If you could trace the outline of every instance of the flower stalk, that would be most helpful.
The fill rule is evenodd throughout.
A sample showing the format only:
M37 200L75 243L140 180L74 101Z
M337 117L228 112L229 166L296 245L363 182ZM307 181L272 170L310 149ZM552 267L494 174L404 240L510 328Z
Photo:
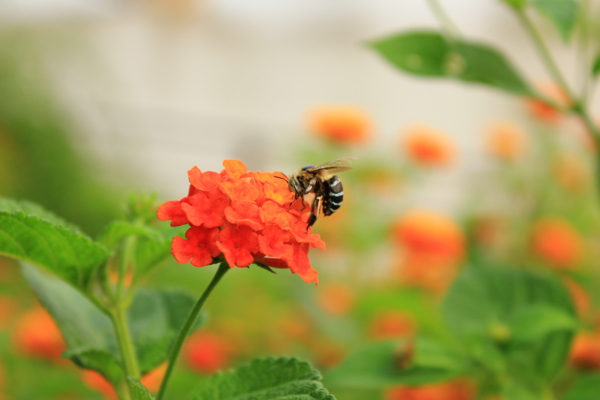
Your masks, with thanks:
M162 400L164 396L172 372L180 352L182 345L198 317L199 314L205 302L221 279L230 268L227 262L221 262L213 278L204 291L190 312L172 347L166 372L155 400Z

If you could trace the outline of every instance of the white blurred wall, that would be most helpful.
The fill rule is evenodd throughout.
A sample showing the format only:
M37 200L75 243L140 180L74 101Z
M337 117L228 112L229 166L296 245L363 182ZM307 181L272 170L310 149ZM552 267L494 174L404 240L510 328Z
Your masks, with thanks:
M456 167L431 175L418 191L410 194L412 202L435 208L451 208L459 202L463 187L483 165L482 134L486 124L500 119L517 120L525 118L521 101L490 89L439 80L422 80L396 72L365 45L367 41L401 30L438 26L425 0L207 0L202 2L153 0L126 3L96 0L87 3L73 0L13 0L0 13L3 23L29 28L47 42L56 86L88 136L84 139L116 178L125 168L143 176L139 189L156 190L163 196L177 198L185 195L186 171L195 164L202 169L220 169L221 159L241 158L253 169L271 170L297 168L284 160L290 150L290 141L297 142L303 133L306 110L323 103L360 105L373 115L377 125L375 148L385 154L397 151L399 130L412 122L425 122L452 135L459 147L460 159ZM535 82L548 79L525 35L505 6L496 0L446 0L442 3L466 37L492 43L509 55L519 69ZM573 69L573 60L559 45L560 61L567 70ZM69 36L68 44L56 52L50 41Z

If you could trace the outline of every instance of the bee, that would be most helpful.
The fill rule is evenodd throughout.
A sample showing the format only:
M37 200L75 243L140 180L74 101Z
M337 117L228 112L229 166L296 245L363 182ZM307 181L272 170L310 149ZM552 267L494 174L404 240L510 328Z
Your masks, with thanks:
M357 158L351 157L337 159L320 165L308 165L302 168L297 174L293 174L286 178L290 190L295 194L294 201L311 193L314 193L314 198L311 205L311 213L308 220L307 230L314 224L322 211L325 216L329 216L339 209L342 203L344 194L342 183L338 177L333 174L353 169L348 164Z

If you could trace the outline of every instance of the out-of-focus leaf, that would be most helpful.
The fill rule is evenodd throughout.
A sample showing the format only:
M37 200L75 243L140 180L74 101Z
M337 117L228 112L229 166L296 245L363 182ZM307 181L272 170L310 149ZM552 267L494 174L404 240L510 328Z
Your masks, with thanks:
M335 400L334 396L328 393L320 381L321 375L307 363L293 358L278 358L271 357L262 359L257 359L246 365L225 373L219 373L204 381L200 385L193 393L193 400L241 400L264 399L274 400L295 399L318 400Z
M417 341L412 349L409 342L387 341L367 344L354 350L340 366L328 372L325 376L325 381L328 385L369 389L376 388L382 388L400 384L416 385L444 381L466 373L466 368L463 359L440 344L430 340Z
M516 9L522 9L526 4L526 0L502 0L503 2Z
M598 76L596 75L600 74L600 54L598 54L595 59L592 69L592 75L594 76Z
M597 400L600 394L600 375L596 374L590 374L592 375L583 376L577 380L573 386L560 400Z
M530 5L547 17L554 24L561 34L564 40L568 41L570 37L577 20L579 7L578 3L573 0L531 0Z
M194 298L186 293L159 289L145 289L137 292L133 302L128 310L128 321L137 354L141 372L145 373L152 370L167 360L170 348L177 334L183 325L189 313L195 302ZM202 314L195 323L194 329L200 326L203 320Z
M163 239L160 234L149 227L138 225L125 221L117 220L107 226L98 239L105 247L110 249L116 246L116 244L125 238L131 236L139 236L157 240Z
M141 383L137 378L128 377L128 384L131 390L131 395L132 393L133 399L131 400L153 400L153 398L145 387Z
M467 82L488 85L515 94L527 96L536 96L531 88L511 64L506 57L489 45L461 40L449 41L436 31L414 31L396 35L376 41L372 45L385 59L397 68L411 74L427 77L452 78Z
M64 282L53 277L30 265L23 265L23 272L26 279L44 306L56 321L68 346L66 355L80 365L98 371L111 380L120 376L114 365L121 365L121 357L110 318L101 311L79 292ZM193 306L195 299L184 292L145 289L137 292L130 307L127 311L127 320L138 358L141 373L149 372L165 361L168 357L170 346ZM201 323L202 318L198 319L196 327Z
M55 225L63 226L79 233L81 232L78 228L39 205L25 200L17 200L0 197L0 211L3 211L13 213L21 212L29 216L33 216L49 222Z
M183 232L183 229L165 229L161 227L146 226L134 224L126 221L115 221L106 228L99 238L100 243L110 249L115 248L120 242L129 237L135 237L135 260L136 270L134 276L136 280L140 279L152 269L166 259L171 256L171 246L172 238Z
M122 365L117 359L115 355L102 350L94 349L89 350L82 350L66 351L62 356L70 359L81 368L90 369L100 373L110 382L114 384L123 380L125 375Z
M455 280L442 305L442 313L450 328L462 338L480 337L496 343L504 343L505 355L510 360L518 360L520 364L529 364L529 368L545 378L549 378L556 374L563 364L568 354L572 336L571 332L552 332L540 337L535 342L520 346L518 341L511 340L510 326L513 319L518 318L518 312L529 307L546 307L555 308L571 319L575 319L575 312L570 296L562 284L553 276L520 269L480 268L466 270Z
M571 315L558 308L545 305L534 305L518 310L512 317L510 323L510 328L512 339L518 341L535 341L557 331L568 332L575 332L580 326L579 322Z
M4 199L0 203L0 208L12 211L0 211L0 254L38 265L45 268L60 278L80 289L85 288L96 267L107 258L107 253L105 249L71 226L66 224L59 218L37 206L26 202L13 202Z

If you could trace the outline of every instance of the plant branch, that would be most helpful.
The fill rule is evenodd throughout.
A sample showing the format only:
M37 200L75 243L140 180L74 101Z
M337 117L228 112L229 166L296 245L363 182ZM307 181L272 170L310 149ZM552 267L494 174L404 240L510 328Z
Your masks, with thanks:
M558 67L542 37L529 18L524 10L519 10L515 10L519 20L532 39L536 48L542 59L546 67L549 71L555 81L560 85L562 89L567 95L573 104L577 103L576 99L561 71Z
M127 324L125 310L121 305L117 304L113 309L110 315L114 326L116 335L120 348L125 368L126 375L137 378L140 378L140 371L135 351L129 330Z
M161 400L163 397L165 392L173 369L176 362L182 346L188 334L195 322L206 300L224 275L230 268L226 262L222 262L219 266L213 278L204 291L190 312L172 347L166 372L155 400Z
M427 0L429 6L433 13L440 23L443 29L447 35L450 39L454 39L460 35L460 31L440 4L438 0Z

